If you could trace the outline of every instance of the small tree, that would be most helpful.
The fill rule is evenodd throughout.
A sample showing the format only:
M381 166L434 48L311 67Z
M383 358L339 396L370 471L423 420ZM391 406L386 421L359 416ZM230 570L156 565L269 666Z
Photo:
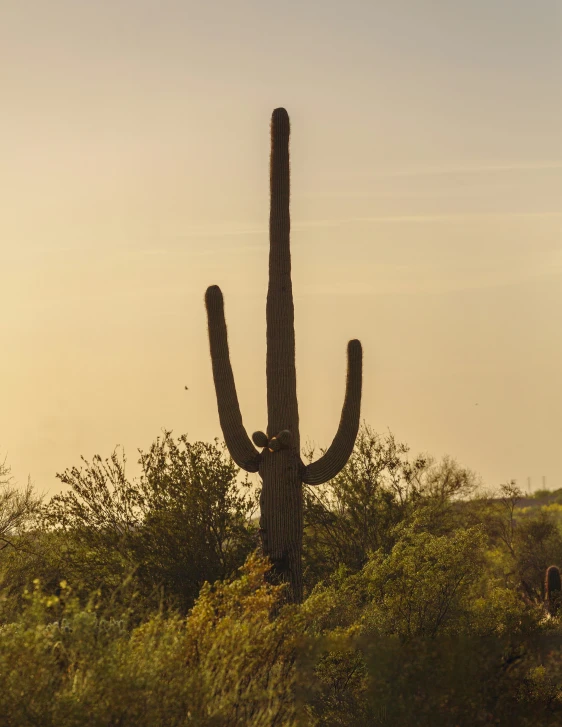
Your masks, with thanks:
M115 452L104 461L98 454L90 461L83 459L83 467L69 469L57 476L70 490L53 497L44 510L45 523L53 535L62 534L65 551L57 578L63 577L71 582L82 581L86 591L101 587L116 588L128 574L134 574L137 585L146 598L159 599L163 590L168 599L184 611L191 606L204 582L223 578L235 572L255 546L255 531L250 522L256 506L247 481L240 487L237 481L238 470L222 446L200 442L190 443L185 434L176 439L167 431L146 452L140 451L141 477L131 480L126 473L126 459L123 453Z
M40 507L41 499L35 495L32 485L30 480L23 489L16 488L12 483L11 471L5 460L0 463L0 551L8 547L15 548L20 547L19 537L26 526L37 513Z
M189 607L205 581L213 582L233 575L256 546L257 532L250 522L258 507L248 479L238 482L239 471L229 455L224 444L199 442L189 443L185 434L175 440L169 431L162 438L158 438L147 453L141 453L142 473L139 486L143 503L144 520L137 541L137 559L140 564L138 573L148 585L157 581L163 583L178 597L182 608Z
M399 524L408 524L415 519L418 529L437 534L445 533L455 528L461 515L455 507L455 500L467 497L476 487L476 477L472 472L458 465L453 459L446 457L439 463L428 456L408 457L409 446L398 442L392 434L381 436L366 425L361 427L353 452L343 470L326 485L315 488L305 487L305 560L307 568L307 582L310 586L342 565L355 572L361 569L367 561L370 553L380 549L388 553L398 537L396 529Z
M559 562L562 557L562 536L559 526L552 514L541 509L538 513L520 517L517 522L515 538L515 572L518 579L527 596L537 603L542 603L546 596L544 575L549 565L553 562Z
M501 573L506 585L515 586L529 602L542 603L545 598L545 573L549 564L562 558L562 533L553 513L539 507L530 509L519 507L523 494L515 482L511 481L500 487L499 496L484 498L479 505L481 521L484 525L500 557L496 564L496 570Z

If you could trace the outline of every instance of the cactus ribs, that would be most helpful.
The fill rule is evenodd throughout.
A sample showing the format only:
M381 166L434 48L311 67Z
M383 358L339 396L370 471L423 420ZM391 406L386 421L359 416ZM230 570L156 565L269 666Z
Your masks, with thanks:
M236 465L249 472L259 472L263 483L260 501L260 529L263 551L272 563L271 581L288 583L288 601L302 602L303 591L301 558L303 530L303 484L319 485L335 477L345 465L353 449L359 425L362 382L362 349L359 340L350 340L347 349L348 364L346 392L338 430L331 445L322 457L306 467L300 456L299 418L296 385L294 311L291 276L289 199L290 195L289 150L290 121L285 108L274 109L271 120L269 285L266 305L267 343L266 365L268 422L267 433L256 431L250 441L243 424L229 354L222 292L218 286L209 286L205 296L212 367L220 422L227 447Z

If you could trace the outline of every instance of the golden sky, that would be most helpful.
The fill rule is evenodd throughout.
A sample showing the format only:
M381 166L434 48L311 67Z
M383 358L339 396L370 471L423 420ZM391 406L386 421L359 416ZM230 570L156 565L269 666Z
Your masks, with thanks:
M1 114L0 219L0 450L20 484L30 476L41 492L60 489L54 473L123 444L131 464L165 427L205 441L220 435L207 341L203 291L215 282L223 288L235 376L247 431L265 428L265 297L267 288L269 120L273 107L286 106L292 121L292 243L301 438L326 447L337 429L344 389L346 342L356 336L364 343L364 418L379 432L392 431L416 451L450 455L479 473L490 487L514 477L522 485L562 487L562 7L560 0L394 0L390 2L341 1L197 0L7 0L0 21Z

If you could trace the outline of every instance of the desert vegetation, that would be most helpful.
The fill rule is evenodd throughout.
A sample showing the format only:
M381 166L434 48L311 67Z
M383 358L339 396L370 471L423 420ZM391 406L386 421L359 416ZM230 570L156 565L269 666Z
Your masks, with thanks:
M0 466L0 719L1 727L68 727L81 725L127 727L326 727L367 725L472 727L476 725L562 725L562 626L561 621L562 495L545 492L526 499L513 480L487 492L475 473L448 457L414 454L390 432L383 435L360 423L363 353L358 339L348 341L347 383L340 422L330 447L320 452L301 450L296 386L294 315L291 276L289 196L289 117L284 109L274 110L271 125L269 288L266 309L267 428L249 437L243 425L230 361L222 291L212 284L205 295L213 376L224 443L194 441L166 430L138 456L139 474L131 477L123 450L86 459L58 474L63 490L49 499L38 498L31 487L15 489L5 462Z
M303 485L303 602L289 603L283 592L291 585L271 582L271 563L260 550L256 483L244 479L221 443L202 443L165 431L147 451L139 451L140 476L129 477L125 455L119 449L106 458L96 456L58 474L63 491L41 503L30 488L16 498L5 465L0 517L5 547L0 550L0 721L5 726L50 725L475 725L480 724L557 725L562 718L562 627L555 607L560 580L556 566L562 559L561 510L548 501L524 499L514 482L487 493L474 473L450 459L415 456L390 433L379 435L364 424L345 468L322 486Z

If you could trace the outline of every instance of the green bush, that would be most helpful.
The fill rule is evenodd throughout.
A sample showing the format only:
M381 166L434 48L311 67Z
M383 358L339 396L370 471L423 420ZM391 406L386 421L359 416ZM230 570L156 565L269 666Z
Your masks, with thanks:
M550 618L520 584L558 549L559 525L548 513L518 512L518 493L506 485L500 498L468 500L474 479L448 458L437 464L428 459L408 463L402 447L366 432L341 480L329 484L308 515L309 595L301 606L283 605L282 587L267 583L268 563L253 553L255 531L251 522L254 500L248 489L237 489L237 470L221 448L166 435L141 456L142 477L132 481L126 476L124 457L97 458L60 476L70 489L47 504L43 519L10 535L12 544L0 552L0 723L1 727L104 725L125 727L201 725L205 727L319 727L367 725L472 727L476 725L558 725L562 723L562 629L559 615Z
M352 455L343 470L330 483L317 487L305 487L305 524L304 545L306 581L309 590L320 580L325 578L341 565L355 572L359 571L366 563L371 553L379 549L389 552L397 539L397 526L408 525L414 518L419 524L422 520L425 531L440 534L447 533L467 518L456 507L456 501L472 493L478 484L475 475L448 457L439 462L428 456L418 456L411 461L408 457L409 447L398 442L392 434L382 437L364 425L360 430Z
M247 481L238 483L238 470L222 446L200 442L190 443L184 434L175 440L169 431L147 451L140 453L141 476L134 480L127 476L125 455L116 451L105 460L98 456L57 476L69 490L55 496L44 506L41 526L28 536L27 546L9 555L0 566L5 593L15 596L36 577L40 577L45 589L55 592L61 579L71 582L84 601L96 589L118 598L122 591L121 584L128 578L129 588L138 593L139 608L156 607L162 602L185 613L193 604L204 582L227 578L235 573L255 547L257 532L252 522L257 502Z

